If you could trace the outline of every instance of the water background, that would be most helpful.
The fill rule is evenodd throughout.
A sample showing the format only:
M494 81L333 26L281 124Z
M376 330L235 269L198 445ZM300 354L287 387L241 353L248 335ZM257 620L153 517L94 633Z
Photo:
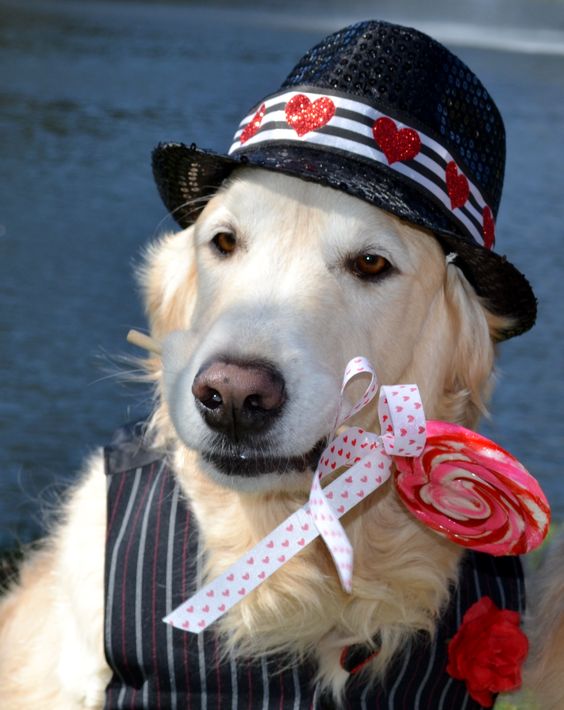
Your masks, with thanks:
M68 0L0 0L0 463L0 548L37 536L60 491L76 477L80 463L90 450L107 441L114 427L146 411L150 394L141 387L126 386L108 374L115 354L139 354L123 340L129 327L144 328L145 322L132 272L144 245L163 227L173 228L156 193L150 173L149 152L160 140L182 140L220 151L226 150L236 125L252 104L277 88L297 59L325 34L355 20L375 17L412 23L450 45L476 72L497 100L508 127L508 159L506 186L497 230L499 249L528 276L540 300L539 321L533 331L501 346L498 388L492 404L493 422L484 431L518 456L540 481L549 496L556 519L564 518L564 477L562 473L564 434L564 173L564 3L560 0L377 1L305 0L299 2L211 3Z

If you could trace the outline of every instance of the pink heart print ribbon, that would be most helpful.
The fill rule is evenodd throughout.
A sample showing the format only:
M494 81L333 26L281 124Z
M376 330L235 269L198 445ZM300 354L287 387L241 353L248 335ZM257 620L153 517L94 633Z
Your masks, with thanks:
M200 633L258 586L317 537L321 536L332 556L343 588L350 593L352 588L353 550L339 519L389 479L394 462L397 470L395 480L399 495L412 514L425 524L458 544L494 554L519 554L535 548L547 534L550 517L548 504L538 484L516 459L488 439L457 425L440 422L426 422L417 385L380 386L378 407L381 435L350 426L333 439L322 454L312 484L308 502L271 532L245 555L165 617L164 621L180 629ZM354 376L368 373L371 379L363 395L354 405L347 407L342 403L336 418L335 430L370 403L379 389L372 364L362 356L349 361L345 372L341 394ZM323 479L342 468L347 469L327 485L321 486Z
M338 518L345 513L345 501L352 497L355 505L390 477L392 463L391 456L397 453L403 456L418 456L424 448L426 433L424 413L417 385L399 385L392 387L381 386L378 407L382 436L356 428L349 428L337 436L323 453L314 476L309 498L309 508L315 527L331 553L343 588L350 594L352 587L353 549ZM375 372L370 362L364 358L358 356L348 364L345 372L341 394L352 378L360 374L369 373L372 379L360 400L345 412L342 404L336 420L335 430L370 403L375 396L378 388ZM344 480L347 485L336 500L330 485L326 490L320 484L326 476L343 467L349 468Z

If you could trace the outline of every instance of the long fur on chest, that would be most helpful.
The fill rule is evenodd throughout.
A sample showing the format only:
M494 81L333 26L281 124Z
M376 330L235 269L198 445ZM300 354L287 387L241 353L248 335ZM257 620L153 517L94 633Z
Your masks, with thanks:
M389 483L343 517L343 523L355 552L353 591L350 595L341 589L333 562L319 537L226 614L219 622L225 649L236 656L251 658L264 654L282 653L294 658L312 657L318 662L320 680L337 694L347 678L338 661L343 647L357 643L370 645L378 641L381 649L369 668L374 675L382 674L394 655L411 635L422 630L432 634L438 617L449 597L449 589L456 579L460 550L416 522L405 509ZM204 549L204 566L206 577L211 580L234 562L304 503L304 494L243 494L218 487L198 469L196 457L185 449L179 449L174 459L175 467L198 520Z

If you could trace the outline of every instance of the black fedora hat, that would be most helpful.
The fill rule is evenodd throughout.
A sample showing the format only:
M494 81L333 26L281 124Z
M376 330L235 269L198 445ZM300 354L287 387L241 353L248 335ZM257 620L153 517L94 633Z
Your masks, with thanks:
M499 111L481 82L463 62L433 39L417 30L379 21L360 22L325 38L301 59L278 90L254 106L240 124L227 156L176 143L159 144L153 152L153 171L162 200L182 228L192 224L207 201L236 167L253 166L285 173L350 193L434 234L446 252L456 254L456 263L492 311L509 319L509 325L500 335L504 340L532 328L536 317L536 300L528 281L506 258L494 252L496 218L502 191L505 160L505 130Z

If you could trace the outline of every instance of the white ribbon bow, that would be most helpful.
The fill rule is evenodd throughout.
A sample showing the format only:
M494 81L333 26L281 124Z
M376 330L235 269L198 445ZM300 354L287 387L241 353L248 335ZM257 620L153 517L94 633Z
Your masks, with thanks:
M422 453L426 439L426 424L419 391L416 385L381 386L378 406L381 434L377 435L353 426L342 432L324 450L314 476L308 503L289 517L229 568L166 616L164 621L178 628L198 634L214 622L321 534L333 558L343 588L350 593L352 589L353 550L339 519L385 482L391 475L392 456L415 457ZM369 361L360 356L349 362L345 372L341 394L353 377L368 372L372 378L361 399L344 413L342 404L338 414L335 428L339 427L373 400L378 389L375 372ZM343 467L348 469L323 488L321 484L326 476Z

